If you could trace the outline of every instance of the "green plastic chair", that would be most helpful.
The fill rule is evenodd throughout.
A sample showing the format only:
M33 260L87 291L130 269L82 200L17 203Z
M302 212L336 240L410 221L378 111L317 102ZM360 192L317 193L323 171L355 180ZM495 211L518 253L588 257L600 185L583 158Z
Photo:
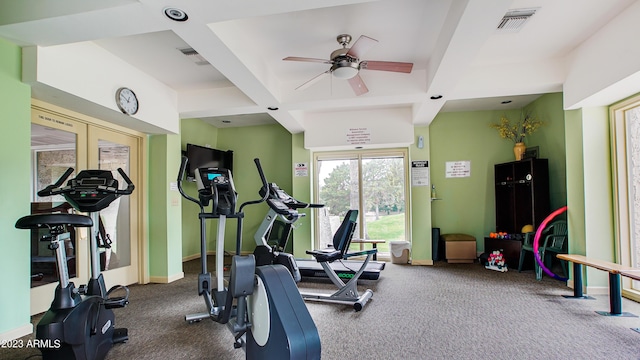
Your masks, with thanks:
M551 268L552 265L553 255L562 254L566 254L568 251L568 237L567 222L564 220L557 220L550 225L546 230L550 232L545 238L539 249L540 256L543 260L547 268ZM568 277L568 263L564 260L560 260L564 277Z
M567 224L565 220L557 220L543 230L543 234L548 234L540 241L538 250L541 258L547 268L551 267L553 259L552 254L567 253L568 238L567 233ZM525 256L527 251L533 253L533 244L535 232L524 233L525 235L521 249L518 272L521 272ZM537 280L542 280L543 270L534 259L534 267ZM568 262L561 260L562 269L565 277L568 277Z
M533 255L533 244L535 232L529 232L524 234L524 239L521 248L520 256L519 261L518 272L521 272L525 257L527 252L531 252ZM534 258L534 267L536 275L536 279L539 280L542 278L542 270Z

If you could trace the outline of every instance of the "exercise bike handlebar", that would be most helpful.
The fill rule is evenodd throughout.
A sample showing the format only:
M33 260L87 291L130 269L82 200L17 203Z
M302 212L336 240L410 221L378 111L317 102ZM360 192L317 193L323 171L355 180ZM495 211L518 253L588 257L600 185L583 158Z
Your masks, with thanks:
M42 197L69 193L77 190L71 186L62 186L69 176L74 172L74 168L69 167L58 180L54 183L37 192L37 195ZM116 188L105 186L98 186L97 189L105 193L109 193L119 195L128 195L132 193L135 187L131 180L121 168L116 169L127 184L126 188L121 190Z
M64 183L67 178L73 173L74 169L75 168L69 167L61 177L53 184L47 186L43 189L37 192L37 195L42 197L60 194L62 191L61 187Z
M127 187L126 188L122 190L116 189L114 193L116 194L123 195L128 195L132 193L135 188L134 184L132 182L128 176L124 171L122 168L118 168L117 170L119 174L120 174L127 185Z

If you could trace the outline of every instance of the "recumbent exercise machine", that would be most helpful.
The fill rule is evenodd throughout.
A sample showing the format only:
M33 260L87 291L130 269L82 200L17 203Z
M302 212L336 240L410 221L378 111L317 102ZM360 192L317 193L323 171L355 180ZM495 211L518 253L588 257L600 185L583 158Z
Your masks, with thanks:
M135 186L121 168L117 169L128 186L120 191L118 182L109 170L83 170L63 186L66 179L73 173L74 169L70 167L55 183L38 192L38 196L62 195L77 211L90 213L90 217L78 214L60 213L28 215L19 219L15 226L20 229L48 229L47 233L40 240L49 242L48 248L55 252L59 283L56 288L54 298L49 309L36 326L36 339L40 340L43 359L84 360L103 360L113 344L128 341L128 332L126 328L115 328L115 317L112 309L127 306L129 291L126 286L116 285L107 291L99 262L98 234L99 212L107 207L120 196L132 194ZM88 227L93 230L89 232L90 278L88 284L77 288L69 278L64 242L70 240L69 226L78 227ZM115 290L124 290L125 296L111 296ZM110 246L106 242L103 247Z
M378 278L380 272L384 267L384 263L368 269L372 256L377 253L377 249L349 252L349 248L358 219L358 210L349 210L333 238L333 248L319 250L305 251L315 257L315 262L319 264L324 273L334 284L339 289L330 295L318 293L301 292L302 297L307 300L353 305L354 310L360 311L373 296L372 290L368 289L362 294L358 293L357 282L366 270L376 272L374 279ZM294 223L305 215L298 212L298 209L324 207L320 204L308 204L297 200L281 189L274 183L270 183L267 188L261 189L260 194L268 195L267 202L269 210L254 237L257 246L255 252L258 263L268 263L269 260L281 257L285 247ZM279 242L271 247L267 240L278 218L285 225ZM344 261L349 258L365 256L365 260L361 262L349 262L346 266ZM299 266L301 262L308 266L308 262L314 260L296 259L295 270L299 272ZM332 264L336 261L343 264L343 268L339 274ZM346 283L341 279L345 274L349 279ZM358 269L350 269L355 265L359 265Z
M234 348L243 348L247 359L319 359L321 355L321 345L317 329L298 291L295 283L288 269L281 264L257 266L254 255L241 256L243 210L245 206L264 202L269 196L265 193L261 199L245 202L236 210L237 195L231 173L228 169L221 168L203 167L195 170L198 193L197 199L185 193L182 184L188 159L183 156L178 177L178 189L184 198L196 204L199 208L201 251L201 272L198 278L198 292L204 299L207 309L206 313L187 315L184 319L190 323L209 318L216 322L227 325L234 335ZM225 222L227 218L235 218L237 222L236 253L232 258L227 287L223 275ZM210 219L217 219L216 258L216 287L212 290L212 277L207 267L206 221ZM254 159L264 188L267 184L258 159Z

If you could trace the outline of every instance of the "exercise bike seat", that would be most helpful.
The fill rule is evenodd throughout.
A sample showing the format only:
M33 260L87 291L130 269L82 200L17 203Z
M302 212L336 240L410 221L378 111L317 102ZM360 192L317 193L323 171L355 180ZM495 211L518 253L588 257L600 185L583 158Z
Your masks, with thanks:
M306 254L313 255L317 262L332 262L339 259L343 259L343 252L339 250L329 249L324 250L316 250L306 251Z
M15 227L21 229L36 229L44 227L67 225L77 227L93 227L93 222L91 218L87 216L78 214L56 213L54 214L36 214L24 216L17 220Z

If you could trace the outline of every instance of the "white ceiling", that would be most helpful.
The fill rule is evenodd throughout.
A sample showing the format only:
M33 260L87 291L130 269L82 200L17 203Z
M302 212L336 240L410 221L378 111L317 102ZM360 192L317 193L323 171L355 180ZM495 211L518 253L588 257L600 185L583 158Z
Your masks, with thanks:
M20 45L52 46L83 41L92 41L178 92L178 109L182 118L199 117L218 127L252 125L278 122L293 133L304 131L303 123L290 120L305 112L392 107L410 107L414 112L414 124L429 124L440 111L494 110L523 107L544 93L561 91L566 75L564 64L571 52L635 0L356 0L247 0L243 1L189 0L168 2L164 0L126 0L106 1L66 0L0 0L0 36ZM365 70L359 72L370 92L356 97L346 81L327 77L305 90L293 89L328 69L328 65L320 63L282 61L283 57L294 56L328 59L333 50L340 48L335 36L348 33L355 39L365 34L380 42L364 55L365 60L411 62L415 66L410 74ZM180 106L195 90L217 89L249 98L253 107L226 107L220 102L194 113ZM508 9L537 8L536 14L517 32L497 31L496 27ZM162 12L169 5L187 12L189 19L183 23L170 20ZM196 65L177 49L195 48L211 65ZM46 99L42 89L33 93ZM433 95L443 95L441 100L430 100ZM267 107L276 107L277 111L267 111ZM535 73L534 80L526 76Z

